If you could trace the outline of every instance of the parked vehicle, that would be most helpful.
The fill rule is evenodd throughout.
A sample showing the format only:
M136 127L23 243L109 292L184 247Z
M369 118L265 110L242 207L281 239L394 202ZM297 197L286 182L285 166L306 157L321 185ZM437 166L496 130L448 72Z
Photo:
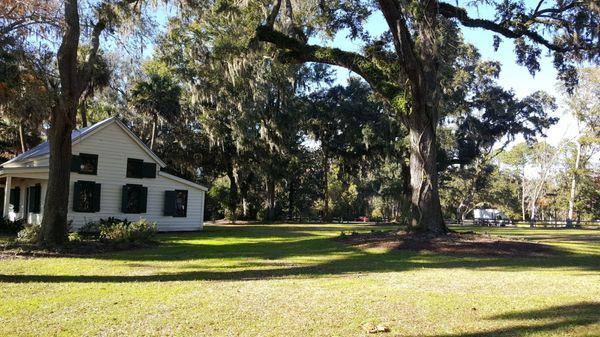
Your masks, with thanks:
M474 209L473 212L474 221L476 225L491 226L504 226L512 224L512 222L504 213L497 209Z

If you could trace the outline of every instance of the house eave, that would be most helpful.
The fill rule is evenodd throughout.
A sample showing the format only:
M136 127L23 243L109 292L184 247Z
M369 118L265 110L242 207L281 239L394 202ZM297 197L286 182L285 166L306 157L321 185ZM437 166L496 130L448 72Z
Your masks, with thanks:
M209 189L206 187L187 180L168 173L161 171L159 171L158 175L189 186L206 192Z
M49 166L37 166L35 167L0 167L0 177L9 176L21 176L29 174L49 173Z

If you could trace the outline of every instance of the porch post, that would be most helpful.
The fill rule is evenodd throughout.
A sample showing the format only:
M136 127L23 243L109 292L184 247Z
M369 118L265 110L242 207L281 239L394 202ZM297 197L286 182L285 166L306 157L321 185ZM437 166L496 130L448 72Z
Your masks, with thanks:
M4 191L4 197L3 212L3 216L7 218L8 218L9 214L10 197L11 183L11 176L7 176Z

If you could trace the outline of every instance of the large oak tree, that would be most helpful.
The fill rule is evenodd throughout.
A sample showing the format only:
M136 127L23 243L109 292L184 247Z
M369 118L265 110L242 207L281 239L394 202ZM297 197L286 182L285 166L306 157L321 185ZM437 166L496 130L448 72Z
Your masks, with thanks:
M452 48L464 26L490 31L495 34L494 41L496 47L503 37L514 42L517 62L527 67L532 74L540 69L539 60L543 48L553 55L560 79L570 87L576 83L575 63L586 61L599 62L599 31L600 9L596 2L589 0L536 1L530 6L519 0L446 2L431 0L354 0L316 1L312 7L305 2L295 2L291 0L275 0L264 23L256 29L258 40L273 44L281 50L280 59L289 62L313 62L330 64L346 68L361 76L400 117L409 130L412 216L411 227L416 230L439 234L447 231L442 218L438 188L436 129L439 123L444 89L440 80L453 60ZM334 34L347 28L352 39L362 39L365 45L362 54L308 43L308 37L317 33ZM379 11L387 24L387 32L374 39L364 30L363 23L372 11ZM483 6L494 14L488 18L475 17L473 13L479 13L476 6ZM312 15L294 16L294 6L310 11Z
M99 55L99 48L104 35L115 33L123 24L139 17L142 4L142 0L116 0L86 1L71 0L57 1L27 0L29 1L10 1L0 11L0 37L10 36L21 43L25 52L23 63L36 67L44 67L36 73L41 75L52 101L50 105L49 126L47 133L50 148L49 169L49 176L43 213L42 228L39 240L44 244L61 244L66 241L68 226L67 219L70 173L71 149L71 133L76 126L76 115L84 94L94 82ZM82 42L86 42L86 48L81 47Z

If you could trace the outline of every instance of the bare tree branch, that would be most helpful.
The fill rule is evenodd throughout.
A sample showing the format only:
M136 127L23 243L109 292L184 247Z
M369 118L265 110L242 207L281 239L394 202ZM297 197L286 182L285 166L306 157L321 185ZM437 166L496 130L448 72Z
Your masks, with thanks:
M498 33L508 38L517 39L515 38L527 37L534 41L547 47L548 49L559 52L567 52L572 50L568 48L551 42L538 33L534 31L522 28L520 29L512 29L492 21L484 19L476 19L469 17L467 12L465 9L451 5L447 3L439 2L439 13L447 18L455 18L463 25L467 27L481 28ZM562 11L563 11L569 8L563 8ZM542 10L546 12L550 10ZM538 11L539 14L542 11Z

